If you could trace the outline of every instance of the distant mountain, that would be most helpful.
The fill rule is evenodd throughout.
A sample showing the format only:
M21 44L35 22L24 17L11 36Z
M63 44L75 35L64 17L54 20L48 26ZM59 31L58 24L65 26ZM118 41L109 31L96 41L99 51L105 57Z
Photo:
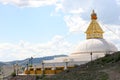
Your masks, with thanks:
M4 62L0 62L0 66L6 65Z
M58 57L66 57L68 55L56 55L54 56L49 56L37 58L28 58L24 60L18 60L4 63L4 64L11 65L16 64L16 63L20 65L24 65L29 64L32 62L34 64L39 64L43 61L41 60L51 60Z

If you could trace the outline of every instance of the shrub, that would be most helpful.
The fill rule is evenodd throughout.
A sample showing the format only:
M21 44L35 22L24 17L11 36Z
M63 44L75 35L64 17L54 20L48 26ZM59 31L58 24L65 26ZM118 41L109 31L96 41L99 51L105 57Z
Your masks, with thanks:
M36 75L36 80L39 80L40 78L40 76Z
M112 54L105 54L105 57L107 57L111 55Z
M120 54L118 54L115 59L115 63L116 62L120 61Z
M10 76L15 77L16 75L16 73L14 72L10 74L12 75Z
M109 79L108 74L104 73L105 72L100 72L101 74L100 80L108 80Z
M45 78L45 75L43 74L38 78L41 79Z

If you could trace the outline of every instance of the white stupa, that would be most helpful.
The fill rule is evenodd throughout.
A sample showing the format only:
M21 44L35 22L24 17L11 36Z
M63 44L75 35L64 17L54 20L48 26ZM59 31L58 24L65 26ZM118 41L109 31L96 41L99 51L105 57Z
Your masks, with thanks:
M78 44L76 49L75 49L74 53L73 53L69 56L75 59L74 60L80 61L84 61L89 60L91 59L90 56L91 54L92 59L95 59L101 57L102 57L106 54L110 54L117 51L117 47L115 45L108 41L103 38L103 34L104 32L97 21L97 16L95 12L94 13L94 9L91 15L91 21L88 27L88 28L85 33L86 33L86 39L88 39L82 42L79 43L81 44ZM78 57L79 55L79 58L74 58L77 57Z
M81 42L76 46L75 50L72 54L67 57L55 58L54 60L46 61L44 62L54 62L52 63L57 62L64 62L65 60L67 61L71 61L76 62L83 61L87 62L91 60L92 58L92 60L97 58L102 57L106 54L110 54L117 51L117 47L115 45L108 41L103 38L103 34L104 32L97 21L97 16L95 12L94 13L94 9L91 15L91 21L85 33L86 33L86 40L82 42Z

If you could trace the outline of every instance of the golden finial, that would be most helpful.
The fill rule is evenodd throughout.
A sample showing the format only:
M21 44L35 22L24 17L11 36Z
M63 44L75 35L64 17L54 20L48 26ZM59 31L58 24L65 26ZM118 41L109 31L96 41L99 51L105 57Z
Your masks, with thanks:
M91 16L91 19L94 20L98 19L97 18L97 15L94 11L93 9Z

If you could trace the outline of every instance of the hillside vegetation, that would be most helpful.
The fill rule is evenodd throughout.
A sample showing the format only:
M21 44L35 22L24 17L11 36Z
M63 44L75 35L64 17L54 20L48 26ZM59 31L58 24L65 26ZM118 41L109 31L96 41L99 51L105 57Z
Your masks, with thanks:
M56 75L47 77L47 76L42 79L43 80L120 80L120 52L115 52L117 53L110 54L106 54L105 57L97 59L91 62L89 62L80 66L76 66L75 68L67 70L63 72Z

